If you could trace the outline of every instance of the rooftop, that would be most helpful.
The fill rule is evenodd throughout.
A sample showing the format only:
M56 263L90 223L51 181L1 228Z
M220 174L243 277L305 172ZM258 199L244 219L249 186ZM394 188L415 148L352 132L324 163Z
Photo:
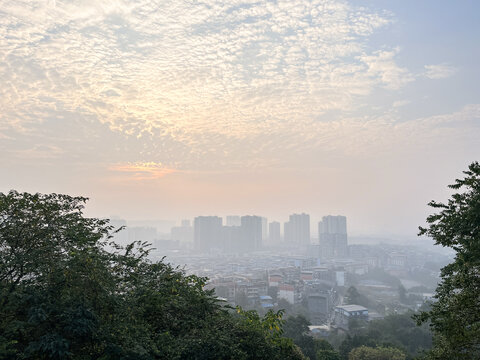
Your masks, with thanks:
M349 312L360 311L368 311L368 309L362 306L358 305L357 305L351 304L353 305L344 305L338 306L335 308L339 308Z

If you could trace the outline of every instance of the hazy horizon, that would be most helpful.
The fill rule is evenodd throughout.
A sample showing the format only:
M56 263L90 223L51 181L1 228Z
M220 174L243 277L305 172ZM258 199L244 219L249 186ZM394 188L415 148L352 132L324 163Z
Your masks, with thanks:
M67 1L52 0L0 1L0 191L56 192L90 197L86 212L90 216L176 220L203 215L257 214L283 223L291 213L310 213L313 229L322 216L342 214L348 218L348 234L413 238L432 210L426 205L432 199L445 201L450 193L447 188L475 160L480 160L480 46L480 2L417 1L387 2L376 0L351 1L329 0L194 2L184 1L171 2L143 0Z

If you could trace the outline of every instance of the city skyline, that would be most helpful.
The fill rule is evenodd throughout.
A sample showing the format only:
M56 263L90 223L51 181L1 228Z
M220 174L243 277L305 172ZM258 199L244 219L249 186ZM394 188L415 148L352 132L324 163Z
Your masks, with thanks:
M117 215L106 217L113 224L118 227L122 224L128 227L139 227L156 228L159 234L169 234L172 228L182 228L187 222L192 229L194 225L194 219L197 217L213 217L220 218L223 226L241 226L240 219L243 216L255 216L266 220L267 237L262 239L269 242L270 225L274 224L279 226L278 232L283 240L285 234L284 223L288 223L292 215L300 215L297 213L288 213L277 218L271 218L259 213L250 213L239 215L231 215L216 213L205 213L202 215L197 214L190 217L184 217L165 219L159 219L151 218L147 219L125 218ZM412 236L390 233L366 233L351 231L350 226L351 219L349 221L349 227L348 234L355 237L381 241L411 241L430 242L425 238L419 238L416 236ZM330 215L309 216L310 218L310 239L318 239L319 233L319 226L325 217L346 217L348 216L330 213ZM303 210L300 214L306 214Z
M262 237L267 233L267 237L263 237L263 240L268 240L269 229L272 224L280 224L279 232L284 237L284 224L289 222L292 220L292 216L306 215L309 219L311 237L315 237L319 235L316 229L321 221L326 217L346 217L341 215L325 215L318 218L311 218L309 214L302 212L301 214L293 213L286 216L285 220L279 219L271 219L260 214L227 215L217 214L194 215L191 219L183 217L175 220L157 219L142 220L121 218L122 217L115 216L108 218L111 224L118 227L123 226L128 226L127 223L130 222L136 227L141 226L150 227L154 227L161 232L174 228L187 227L193 227L195 218L220 218L223 226L241 226L241 218L246 216L262 218Z

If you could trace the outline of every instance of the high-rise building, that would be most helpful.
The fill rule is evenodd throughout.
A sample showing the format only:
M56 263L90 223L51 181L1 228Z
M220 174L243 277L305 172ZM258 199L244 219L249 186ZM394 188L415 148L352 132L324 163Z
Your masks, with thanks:
M222 241L224 245L224 252L230 254L235 254L240 253L244 251L242 247L243 246L242 241L242 230L241 226L222 226Z
M226 226L240 226L241 224L241 220L240 216L230 215L231 216L226 216Z
M262 227L262 242L267 240L268 236L268 219L265 217L261 217Z
M243 252L249 252L261 249L262 243L262 218L258 216L242 216L241 219L242 243L241 250Z
M324 216L319 224L319 233L336 234L347 234L346 216L334 216L330 215L328 216Z
M277 244L279 243L281 239L280 234L280 223L275 221L269 224L269 239L271 243Z
M330 216L324 216L318 225L319 239L320 250L322 258L343 258L348 256L348 244L347 233L346 216Z
M301 214L293 214L289 216L289 221L284 224L284 233L285 241L290 244L307 245L310 243L310 215L303 213Z
M224 245L222 242L222 218L215 216L199 216L194 219L194 245L196 250L202 252L216 252L224 250Z
M174 241L178 241L183 244L191 244L193 241L193 228L191 224L190 220L182 220L181 222L181 226L176 226L171 228L171 239Z

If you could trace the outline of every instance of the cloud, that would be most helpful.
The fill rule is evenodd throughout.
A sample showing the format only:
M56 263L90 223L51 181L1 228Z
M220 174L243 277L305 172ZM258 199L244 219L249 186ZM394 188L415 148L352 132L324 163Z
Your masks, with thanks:
M159 138L171 137L189 147L195 147L206 138L221 136L224 140L254 138L260 134L292 130L297 123L302 128L329 111L352 109L376 88L398 90L412 79L408 70L397 65L395 59L398 50L369 51L366 45L370 36L391 22L392 14L357 7L345 1L334 0L266 1L235 0L225 3L208 0L203 2L134 0L74 1L0 1L0 104L3 118L10 124L24 130L34 123L40 123L57 111L65 111L96 119L127 135L161 134Z
M126 174L130 179L137 180L153 180L161 178L169 174L176 172L176 170L167 168L160 163L150 162L138 162L134 163L126 163L116 164L109 167L109 170Z
M42 155L53 160L64 157L73 162L89 157L101 164L109 163L111 172L129 179L158 179L175 172L250 169L291 166L303 157L312 164L342 157L374 156L396 146L437 143L450 135L458 140L478 133L472 122L444 121L439 118L424 118L407 121L383 108L369 109L371 98L381 93L396 109L408 103L408 97L400 91L415 79L409 69L398 64L399 47L372 47L368 39L392 23L393 14L354 6L348 1L333 0L265 1L235 0L224 3L207 0L203 2L134 0L82 1L0 1L0 83L1 131L4 144L10 138L22 142L22 149L31 148L28 142L55 146L64 151L43 150ZM441 64L425 66L427 76L434 78L455 70L452 66ZM24 156L5 147L1 149L16 157ZM466 117L464 109L452 118Z
M18 150L14 152L15 156L21 159L28 159L37 161L40 160L56 159L60 157L64 154L63 150L57 146L51 145L37 145L30 148Z
M478 144L480 136L480 128L478 124L480 120L480 104L471 104L463 107L457 111L428 117L417 117L407 120L402 119L398 115L382 114L369 120L366 124L358 119L350 119L345 122L346 136L342 141L347 144L345 151L348 156L355 158L386 157L390 154L409 154L414 157L425 152L435 151L442 152L455 152L464 147L471 148L471 154L480 155Z
M392 106L395 108L397 108L405 106L411 103L411 101L409 100L397 100L393 102Z
M396 65L394 57L398 53L398 49L391 51L377 51L370 55L364 55L360 57L363 63L367 65L367 76L368 76L376 80L387 89L398 90L410 82L414 81L414 77L406 68L402 68Z
M448 64L444 63L440 64L434 65L425 65L425 76L431 79L443 79L448 78L454 75L455 75L458 70L458 69Z

